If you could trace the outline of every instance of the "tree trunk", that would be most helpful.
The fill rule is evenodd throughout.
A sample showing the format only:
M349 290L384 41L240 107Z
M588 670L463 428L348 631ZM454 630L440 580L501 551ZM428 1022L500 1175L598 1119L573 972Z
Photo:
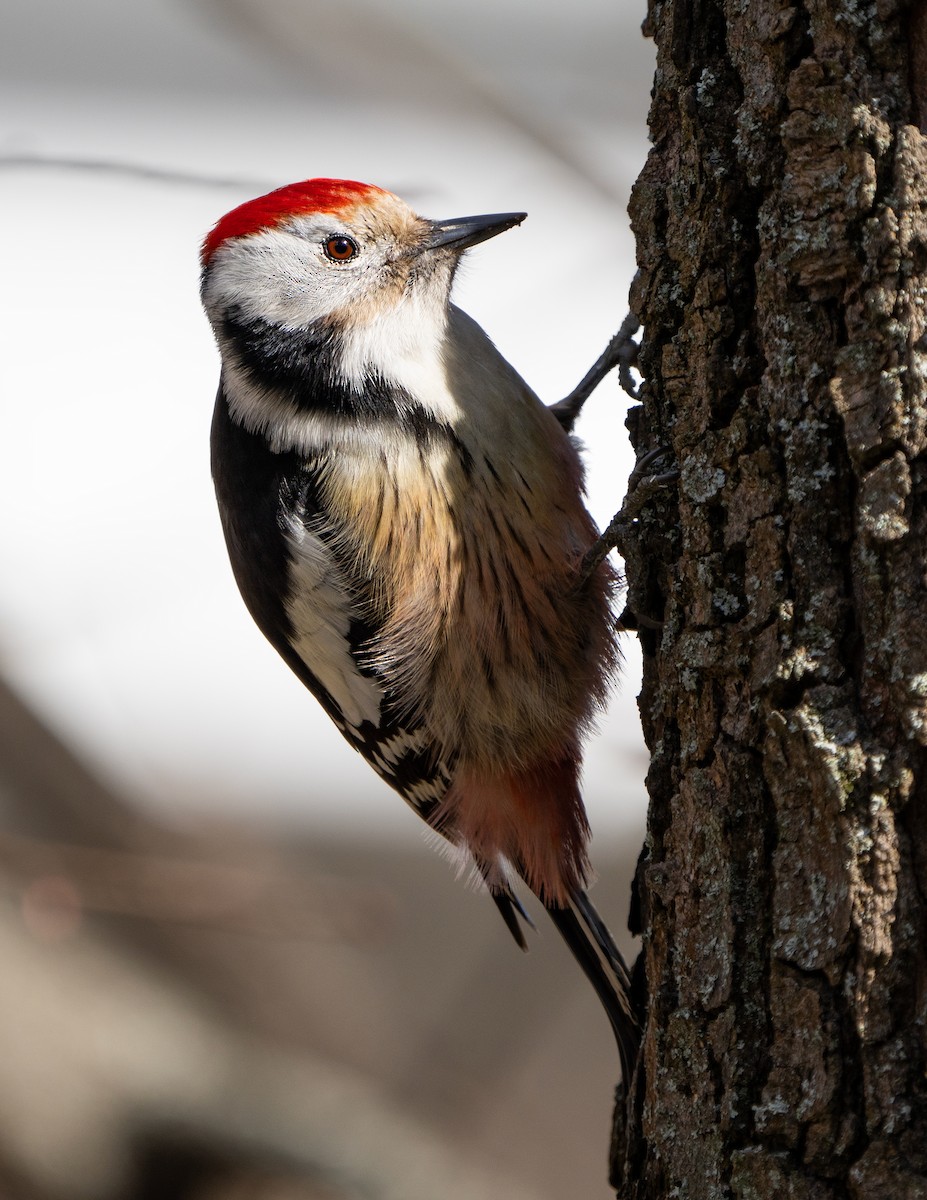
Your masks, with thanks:
M919 127L927 110L926 7L892 0L653 0L646 28L657 40L658 62L650 121L654 145L631 202L640 268L631 303L646 330L640 360L646 386L628 424L638 454L666 444L679 466L679 480L654 491L624 540L632 610L663 625L640 630L646 664L640 708L651 755L649 825L634 905L649 1007L637 1074L617 1122L612 1164L619 1195L637 1200L927 1198L927 936L927 507L927 145Z

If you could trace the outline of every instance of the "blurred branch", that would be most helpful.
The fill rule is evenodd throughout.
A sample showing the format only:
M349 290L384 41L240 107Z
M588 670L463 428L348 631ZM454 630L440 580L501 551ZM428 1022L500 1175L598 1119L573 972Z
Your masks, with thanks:
M0 833L0 892L21 891L24 917L31 930L51 936L61 924L78 924L83 912L97 912L160 921L194 924L258 936L366 941L387 928L394 905L386 889L360 888L347 880L315 877L311 880L271 864L225 864L200 858L179 858L81 846Z
M579 151L568 127L560 125L499 81L495 74L467 55L452 38L442 38L425 22L409 18L400 8L367 0L315 0L309 20L304 7L285 0L192 0L196 7L220 29L237 23L241 40L251 46L263 44L277 62L294 64L299 76L316 78L326 70L325 86L330 96L362 86L378 96L380 104L387 100L420 107L425 97L430 106L438 98L449 109L474 115L481 111L495 123L504 122L546 152L608 200L625 202L605 173L597 170L593 159ZM346 28L358 33L351 42L351 55L334 58L321 48L340 44Z
M237 191L251 195L265 192L279 184L265 180L213 176L163 167L114 160L80 159L41 155L19 154L0 154L0 170L25 169L41 169L101 173L164 183L172 185L194 186Z

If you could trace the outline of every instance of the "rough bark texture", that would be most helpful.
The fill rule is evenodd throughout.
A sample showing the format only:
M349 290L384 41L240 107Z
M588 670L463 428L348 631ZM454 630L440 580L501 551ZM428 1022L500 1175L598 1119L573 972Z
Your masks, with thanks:
M649 1012L637 1077L617 1122L613 1159L618 1194L631 1198L836 1200L927 1197L927 935L927 504L927 142L918 127L927 112L925 9L891 0L653 0L647 23L659 50L650 128L654 146L631 203L640 269L631 300L643 325L643 403L629 423L638 454L665 443L679 464L679 480L649 501L624 543L633 610L664 622L660 630L642 629L646 674L640 709L652 757L650 829L636 884Z

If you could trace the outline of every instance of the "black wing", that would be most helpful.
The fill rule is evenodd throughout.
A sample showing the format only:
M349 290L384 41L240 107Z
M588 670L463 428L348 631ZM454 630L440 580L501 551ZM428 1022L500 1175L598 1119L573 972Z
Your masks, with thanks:
M371 680L381 691L378 720L349 721L335 699L296 648L297 640L286 602L292 590L291 551L287 536L288 523L296 519L319 536L326 523L316 484L315 465L294 451L274 453L261 435L249 432L231 417L226 397L220 386L214 414L211 439L212 469L220 514L233 573L242 596L256 624L349 741L375 769L427 821L437 807L449 786L451 765L445 761L420 726L400 716L399 707L359 652L375 638L377 629L361 616L353 617L347 636L356 675ZM329 546L332 558L337 560L337 546Z

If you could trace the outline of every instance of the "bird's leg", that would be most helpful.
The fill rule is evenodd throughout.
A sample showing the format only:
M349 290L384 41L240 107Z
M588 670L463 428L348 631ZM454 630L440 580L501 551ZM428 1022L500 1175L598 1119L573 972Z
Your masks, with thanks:
M607 374L617 366L621 387L634 399L638 399L638 391L630 370L637 365L638 345L632 337L639 327L638 319L629 312L618 331L611 339L606 348L574 390L565 398L550 406L550 410L567 432L571 431L585 401Z
M656 491L679 478L678 468L656 473L648 473L648 469L670 452L668 447L660 446L644 455L638 460L629 478L628 491L621 508L614 516L605 530L587 552L583 559L580 570L579 587L584 584L611 550L621 545L622 540L643 508ZM638 617L639 623L646 624L646 618Z

